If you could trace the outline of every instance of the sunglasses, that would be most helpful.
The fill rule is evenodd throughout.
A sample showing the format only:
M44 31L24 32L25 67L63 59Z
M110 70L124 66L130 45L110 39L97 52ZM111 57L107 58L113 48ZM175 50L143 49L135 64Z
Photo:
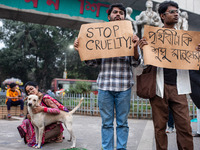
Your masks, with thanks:
M168 13L172 14L179 13L179 12L178 8L177 10L169 10L169 11L164 13L164 14Z

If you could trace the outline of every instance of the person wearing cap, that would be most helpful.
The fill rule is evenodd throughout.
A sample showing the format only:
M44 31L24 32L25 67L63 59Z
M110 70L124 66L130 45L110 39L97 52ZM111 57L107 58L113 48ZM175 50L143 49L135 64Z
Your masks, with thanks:
M24 117L23 113L24 107L24 101L22 100L21 93L19 89L17 89L17 85L15 83L11 83L9 86L9 88L6 93L6 102L8 114L8 118L11 118L11 114L10 112L11 106L16 106L20 105L20 117Z

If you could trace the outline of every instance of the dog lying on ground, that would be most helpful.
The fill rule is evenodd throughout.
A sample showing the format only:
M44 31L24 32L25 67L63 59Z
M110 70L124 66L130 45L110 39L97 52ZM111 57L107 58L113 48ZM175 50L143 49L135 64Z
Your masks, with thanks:
M34 114L32 111L32 108L39 106L38 100L39 100L38 96L34 95L30 95L24 100L27 100L28 111L31 117L31 121L34 127L36 136L36 144L35 148L40 148L43 134L45 127L46 126L56 122L63 122L68 131L70 135L70 142L72 139L72 144L71 148L74 148L76 145L76 139L72 130L72 118L73 120L72 114L80 107L83 100L83 98L82 97L78 105L71 111L70 112L60 111L60 114L56 115L55 115L48 113L42 112Z

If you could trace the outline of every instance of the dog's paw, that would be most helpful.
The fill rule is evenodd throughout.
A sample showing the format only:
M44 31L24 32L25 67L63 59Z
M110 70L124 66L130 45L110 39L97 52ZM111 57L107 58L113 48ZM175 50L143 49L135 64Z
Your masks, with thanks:
M40 149L40 146L37 146L34 148L39 149Z
M42 147L37 144L36 143L33 147L32 145L33 148L40 149Z
M36 144L31 147L35 148L38 144Z

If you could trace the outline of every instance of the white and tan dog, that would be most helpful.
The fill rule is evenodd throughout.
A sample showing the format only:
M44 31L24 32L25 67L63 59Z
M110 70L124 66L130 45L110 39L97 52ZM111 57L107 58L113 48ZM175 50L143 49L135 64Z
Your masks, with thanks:
M36 139L37 146L36 144L35 148L40 148L43 134L45 127L46 126L56 122L63 122L68 131L70 135L70 142L72 139L72 144L71 148L74 148L76 145L76 138L72 130L72 118L73 120L72 114L80 107L83 100L83 98L81 99L79 103L73 110L69 112L61 111L60 112L58 115L54 115L49 113L42 112L34 114L32 111L32 108L39 106L38 100L39 100L38 96L34 95L28 95L30 96L26 97L28 109L28 111L31 117L31 121L34 127L36 136L35 135Z

